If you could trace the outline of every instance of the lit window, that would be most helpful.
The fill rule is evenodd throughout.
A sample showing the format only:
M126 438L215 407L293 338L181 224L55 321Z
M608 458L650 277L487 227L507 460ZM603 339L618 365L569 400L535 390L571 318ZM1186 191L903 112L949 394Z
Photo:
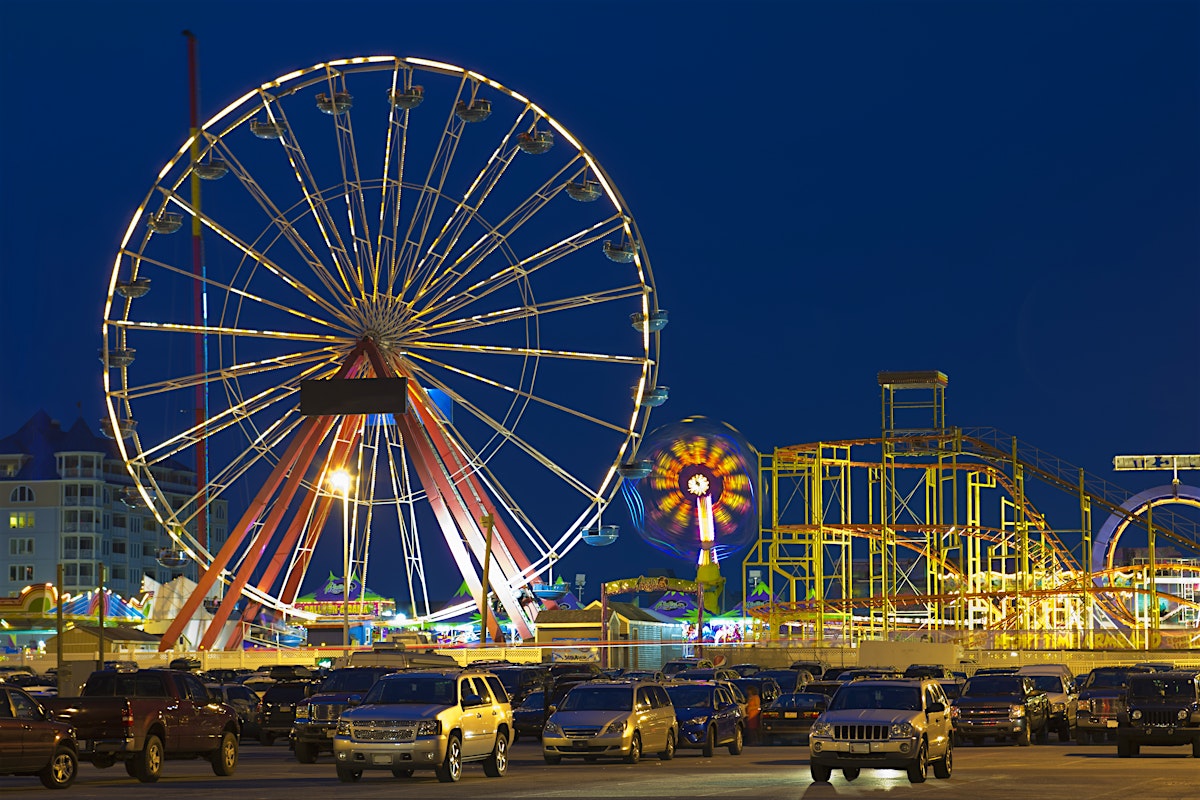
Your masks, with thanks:
M12 529L25 529L34 527L35 519L34 512L10 512L9 517L9 527Z

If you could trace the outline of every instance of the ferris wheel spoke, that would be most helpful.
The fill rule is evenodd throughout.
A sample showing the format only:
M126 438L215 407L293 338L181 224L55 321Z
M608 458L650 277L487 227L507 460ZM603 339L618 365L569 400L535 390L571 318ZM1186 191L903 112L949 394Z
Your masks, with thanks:
M646 360L641 356L623 355L607 353L593 353L574 351L561 351L538 348L493 346L478 344L464 344L425 340L418 342L414 342L407 345L411 350L432 350L465 353L476 353L571 360L641 365Z
M614 215L586 229L577 232L534 254L513 265L508 266L485 279L463 290L450 299L417 311L412 318L428 323L443 319L464 309L479 300L513 285L544 268L569 255L596 243L605 237L623 229L625 223L621 215Z
M410 328L413 336L440 336L543 316L554 313L642 296L646 290L643 284L633 284L628 286L605 290L589 294L563 298L466 317Z
M287 123L286 113L278 99L263 92L263 104L267 111L269 119L274 123L276 114L284 123L284 131L278 140L284 149L300 190L330 254L342 288L351 301L363 291L360 284L357 294L346 274L355 275L354 267L341 236L334 217L327 204L291 125ZM273 102L276 112L271 112Z
M215 233L249 259L263 266L272 274L280 278L284 283L297 291L307 299L325 310L333 317L348 322L345 313L264 254L242 240L207 214L197 213L190 203L181 196L160 187L160 191L167 195L169 200L190 214L198 217L203 225ZM323 265L318 261L309 264L314 274L332 291L336 292L340 291Z
M610 422L588 415L566 406L512 386L490 379L473 372L455 367L449 364L426 357L416 353L410 353L412 357L432 366L442 369L535 402L600 427L622 433L626 431L625 425ZM424 375L429 373L423 370Z
M586 173L586 167L575 169L573 174L568 174L582 157L581 153L565 164L528 197L516 206L508 215L492 226L478 239L448 267L441 270L433 278L425 291L425 305L435 304L464 280L518 230L564 191L569 181Z
M479 210L521 150L511 142L530 110L528 104L518 115L498 146L473 180L460 201L456 203L440 231L426 250L415 270L414 283L419 282L419 287L412 298L416 303L429 291L430 283L439 277L442 265L456 246L467 226L475 217Z
M434 386L442 391L473 416L524 452L569 486L586 496L592 496L593 492L585 483L519 436L514 431L497 420L427 371L419 367L414 369ZM458 435L456 430L449 426L447 430L451 432L455 442L467 452L469 451Z
M161 322L151 322L131 320L113 320L109 323L119 329L229 336L242 336L250 338L275 339L279 340L329 343L352 347L355 341L351 337L278 331L258 331L249 329Z
M397 272L403 274L402 284L398 293L398 297L405 297L415 278L414 274L440 198L444 196L444 188L466 123L455 114L456 106L469 82L468 77L463 73L455 96L450 105L447 119L413 210L397 260ZM389 286L390 295L395 286Z
M113 390L112 394L125 400L135 400L166 392L206 385L223 380L236 380L242 377L279 370L310 366L337 365L344 354L339 348L327 347L252 362L237 364L203 373L189 374L147 384L128 384Z
M383 285L390 286L395 282L395 259L399 233L400 217L409 117L410 110L392 102L387 124L381 174L382 178L375 260L372 264L372 295L378 295ZM401 62L397 62L392 70L389 97L394 97L401 87L406 91L411 87L411 70L404 68ZM386 280L381 284L381 275L385 262L387 266ZM393 156L396 164L396 178L391 179Z

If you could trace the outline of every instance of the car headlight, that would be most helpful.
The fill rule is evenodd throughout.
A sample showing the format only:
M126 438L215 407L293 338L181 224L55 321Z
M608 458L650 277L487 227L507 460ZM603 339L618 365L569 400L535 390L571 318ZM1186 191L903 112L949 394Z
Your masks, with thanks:
M441 734L441 724L440 720L434 719L432 720L421 720L417 722L416 733L417 736L435 736Z
M338 721L336 728L336 735L347 736L351 735L351 724L347 721Z
M710 722L710 717L697 717L688 720L683 723L685 727L696 728L704 728L708 726Z
M1189 713L1187 709L1180 709L1177 714L1177 718L1181 720L1185 720L1189 717Z
M1132 710L1131 717L1133 720L1141 719L1143 715L1141 709Z
M912 735L913 728L911 723L906 722L904 723L898 723L890 725L890 736L894 738L899 738L908 737Z
M950 715L951 719L959 719L961 712L959 706L951 706L950 711Z
M551 719L544 724L544 735L549 736L555 736L559 737L563 736L563 732L560 726Z
M627 726L627 719L618 719L608 724L605 728L602 735L623 735Z
M828 737L832 735L832 724L828 722L818 721L818 722L813 723L809 733L813 736L822 737Z
M1026 716L1026 708L1022 705L1014 705L1016 704L1010 706L1009 713L1009 719L1016 719Z
M309 716L309 708L306 704L296 707L294 717L298 720L306 720Z

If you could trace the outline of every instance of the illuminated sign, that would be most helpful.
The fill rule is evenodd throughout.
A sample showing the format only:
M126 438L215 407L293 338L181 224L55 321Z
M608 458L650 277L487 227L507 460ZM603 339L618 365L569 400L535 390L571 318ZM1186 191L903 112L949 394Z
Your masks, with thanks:
M1177 470L1200 469L1200 455L1139 455L1137 456L1116 456L1113 460L1114 470L1120 471L1137 470Z

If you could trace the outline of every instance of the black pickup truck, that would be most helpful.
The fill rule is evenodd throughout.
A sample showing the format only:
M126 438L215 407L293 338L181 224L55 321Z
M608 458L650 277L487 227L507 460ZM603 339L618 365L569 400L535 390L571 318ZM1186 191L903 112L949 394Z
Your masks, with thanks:
M1049 728L1050 706L1047 694L1037 689L1027 676L1012 674L975 675L966 681L958 698L953 701L951 712L955 738L961 742L981 743L989 735L1001 742L1012 737L1020 746L1028 746L1034 738L1040 743L1046 743Z
M155 782L161 776L164 760L201 757L209 760L216 776L232 775L238 763L238 722L236 712L222 703L214 702L200 679L191 673L173 670L148 669L129 672L109 670L93 672L84 685L79 698L48 698L43 702L53 719L67 723L75 729L80 759L90 761L99 768L111 767L118 761L124 762L127 773L142 782Z

